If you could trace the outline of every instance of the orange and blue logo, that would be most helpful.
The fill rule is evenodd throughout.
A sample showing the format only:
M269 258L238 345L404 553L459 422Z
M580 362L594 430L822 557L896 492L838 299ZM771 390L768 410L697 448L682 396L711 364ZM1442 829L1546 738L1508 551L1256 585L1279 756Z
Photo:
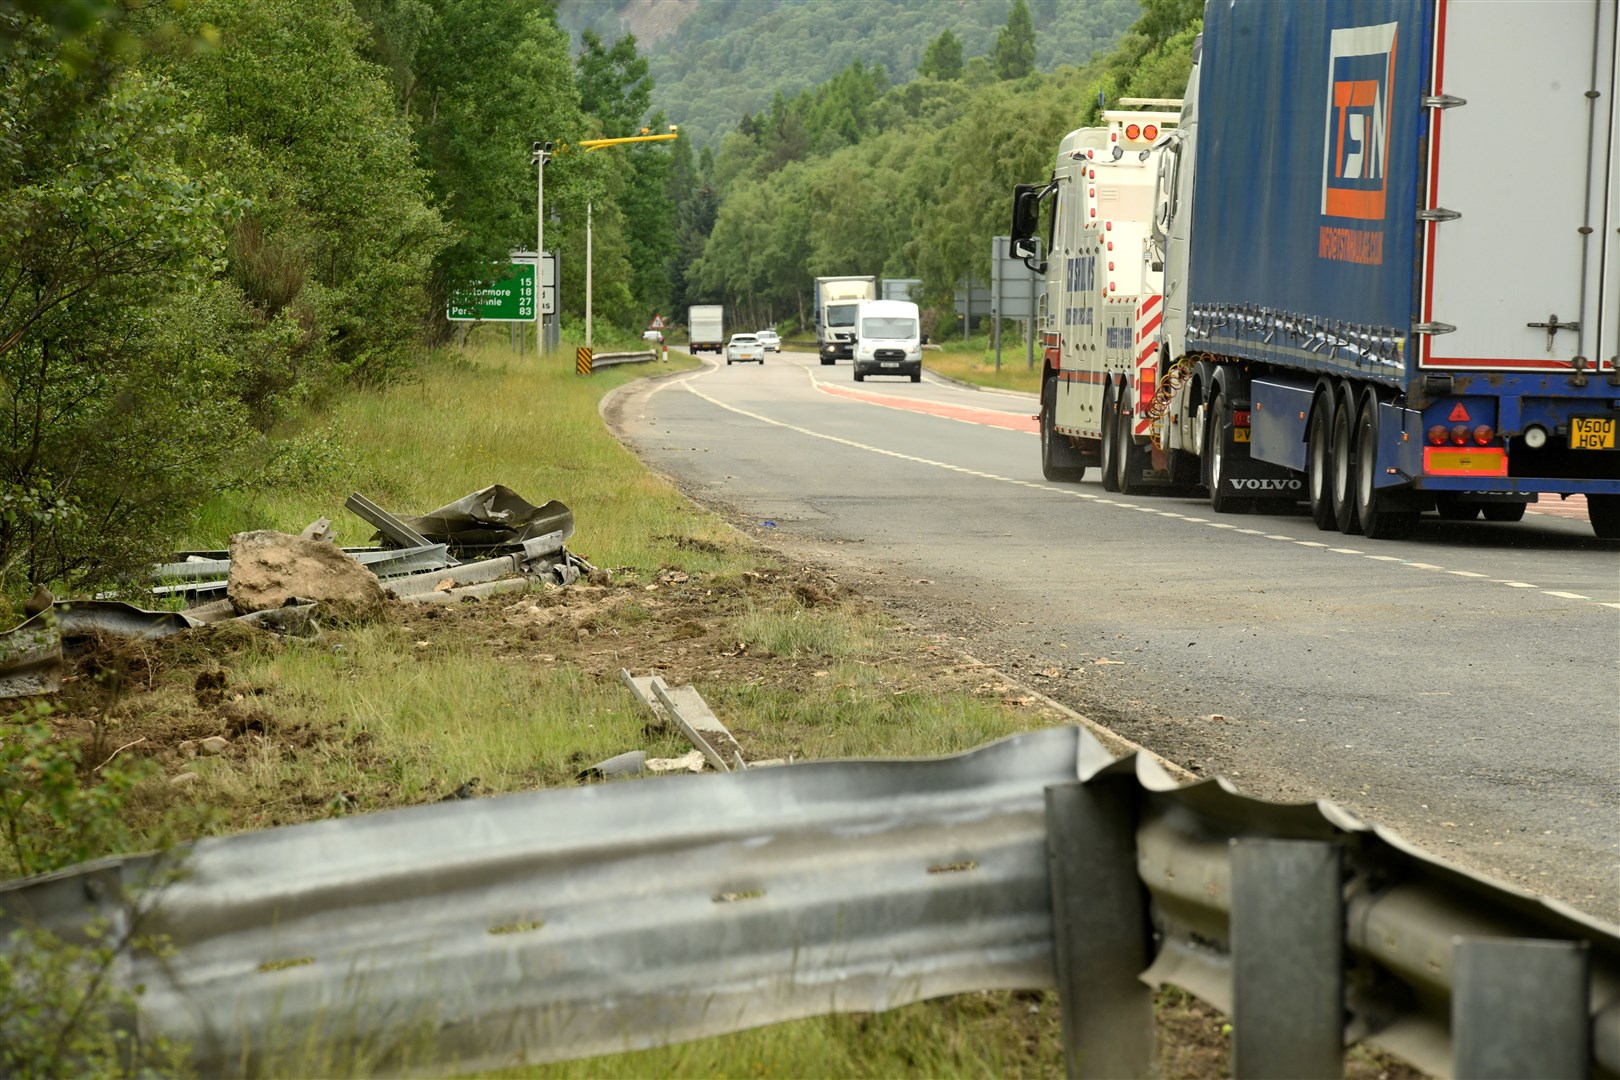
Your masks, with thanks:
M1335 29L1331 35L1325 120L1320 214L1326 217L1383 225L1390 168L1391 87L1394 81L1398 23ZM1339 261L1377 265L1383 263L1383 228L1323 224L1320 228L1318 257Z

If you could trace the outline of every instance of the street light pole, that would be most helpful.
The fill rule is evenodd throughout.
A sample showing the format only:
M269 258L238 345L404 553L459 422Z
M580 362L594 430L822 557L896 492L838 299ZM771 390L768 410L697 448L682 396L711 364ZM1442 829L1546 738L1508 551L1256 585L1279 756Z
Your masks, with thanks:
M588 195L587 204L587 272L585 306L585 316L586 320L585 333L587 350L592 350L593 316L593 268L592 245L592 201Z
M537 356L544 355L546 348L543 308L543 268L545 260L545 250L543 242L544 211L543 200L543 179L545 162L551 154L553 143L549 141L541 142L532 143L533 157L537 165L537 229L536 262L534 274L534 292Z

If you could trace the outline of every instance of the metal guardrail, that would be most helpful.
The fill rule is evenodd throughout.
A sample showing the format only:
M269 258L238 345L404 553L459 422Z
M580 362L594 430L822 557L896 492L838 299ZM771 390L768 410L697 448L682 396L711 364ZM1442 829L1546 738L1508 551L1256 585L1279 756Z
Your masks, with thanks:
M592 369L623 364L651 362L659 360L659 353L655 349L646 351L607 353L595 353L592 358Z
M190 1043L203 1074L252 1072L293 1062L311 1045L348 1048L381 1072L478 1069L647 1048L826 1012L879 1010L969 990L1060 987L1068 1068L1073 1076L1148 1075L1152 1069L1152 983L1177 984L1232 1014L1236 1076L1337 1075L1344 1043L1365 1039L1440 1075L1557 1077L1620 1072L1620 937L1613 926L1441 863L1328 803L1284 805L1239 796L1218 779L1180 787L1145 753L1114 759L1087 732L1054 727L939 760L814 762L721 775L655 779L441 804L198 841L180 879L157 892L145 929L171 938L173 957L129 956L120 977L143 985L138 1024ZM111 859L0 889L3 916L68 932L92 919L128 920L122 898L154 873L152 858Z

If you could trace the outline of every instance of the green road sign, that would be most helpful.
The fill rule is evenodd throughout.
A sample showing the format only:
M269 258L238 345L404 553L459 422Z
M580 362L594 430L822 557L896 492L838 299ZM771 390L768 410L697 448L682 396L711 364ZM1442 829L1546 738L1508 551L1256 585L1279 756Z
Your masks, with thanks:
M492 283L458 291L452 297L448 306L449 321L535 322L535 265L531 263L508 263L502 276Z

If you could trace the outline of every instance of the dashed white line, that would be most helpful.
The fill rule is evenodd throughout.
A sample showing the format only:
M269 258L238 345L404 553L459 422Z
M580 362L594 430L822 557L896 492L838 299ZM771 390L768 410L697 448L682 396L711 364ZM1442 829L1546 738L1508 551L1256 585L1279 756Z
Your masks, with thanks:
M932 466L960 474L1092 501L1099 504L1152 513L1184 521L1295 544L1303 547L1324 549L1331 553L1357 556L1372 561L1399 563L1413 569L1436 571L1465 578L1487 579L1489 575L1465 570L1450 570L1434 564L1408 561L1398 556L1367 554L1358 549L1328 547L1326 543L1298 539L1284 534L1269 534L1231 524L1101 497L1094 494L1075 491L1057 491L1047 485L1000 475L882 448L787 423L725 403L697 389L691 382L693 378L719 369L706 363L704 369L660 385L649 393L649 397L671 386L678 386L717 407L754 420L811 437L901 460ZM1609 608L1620 609L1620 603L1596 601L1584 594L1553 590L1540 590L1545 595L1571 600L1590 601ZM1492 583L1519 589L1541 589L1533 583L1492 579Z

